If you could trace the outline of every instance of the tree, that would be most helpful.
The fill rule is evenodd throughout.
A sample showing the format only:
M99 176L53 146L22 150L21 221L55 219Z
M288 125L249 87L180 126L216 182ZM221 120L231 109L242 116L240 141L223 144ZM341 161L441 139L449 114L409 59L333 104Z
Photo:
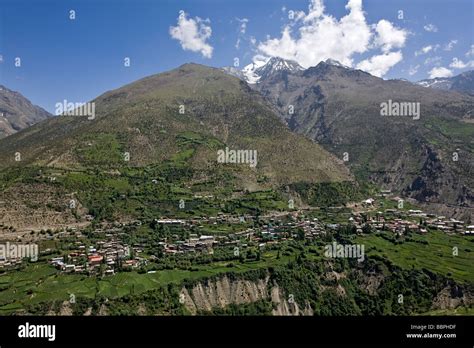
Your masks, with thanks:
M303 229L299 228L297 232L297 239L300 240L304 240L305 238L305 233Z

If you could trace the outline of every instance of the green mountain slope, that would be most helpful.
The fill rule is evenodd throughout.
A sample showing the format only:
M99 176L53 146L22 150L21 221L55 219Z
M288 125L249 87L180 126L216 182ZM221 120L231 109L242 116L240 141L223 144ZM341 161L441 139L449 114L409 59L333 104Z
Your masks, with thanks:
M0 167L4 169L0 174L2 194L1 199L16 202L36 202L40 205L65 206L71 197L81 204L77 209L89 210L96 218L121 219L169 214L177 208L179 199L186 200L189 214L215 212L222 209L219 205L220 199L233 199L245 192L268 191L286 192L286 185L303 182L313 184L353 181L348 170L343 163L318 145L292 132L282 124L270 106L245 83L218 70L194 64L187 64L169 72L148 77L100 96L95 101L95 118L83 116L61 116L52 118L0 141ZM256 151L257 163L255 167L248 163L218 163L218 151L226 149ZM62 201L51 201L52 193L43 198L36 196L34 186L38 184L54 187L54 195L62 197ZM21 205L9 211L9 222L38 212ZM275 209L289 198L271 194L265 201ZM216 202L195 202L193 196L216 196ZM28 191L21 190L28 198L18 196L19 187L24 188L25 181L32 185ZM46 223L47 219L38 217L37 227ZM249 206L264 208L266 203L253 203ZM20 156L20 161L15 161L15 154ZM79 223L83 214L77 213ZM32 226L16 224L24 228ZM235 206L243 205L240 200Z

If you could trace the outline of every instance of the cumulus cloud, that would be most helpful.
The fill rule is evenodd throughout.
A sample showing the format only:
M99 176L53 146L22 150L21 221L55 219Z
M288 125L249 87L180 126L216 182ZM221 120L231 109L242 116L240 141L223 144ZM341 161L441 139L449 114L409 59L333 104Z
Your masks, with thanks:
M402 54L399 49L404 47L408 32L395 26L384 18L372 26L367 23L362 6L362 0L348 0L345 7L348 13L339 20L329 14L325 13L325 7L322 0L311 0L307 12L301 11L289 11L291 22L283 28L280 37L273 38L269 37L257 45L258 53L270 57L274 56L296 61L305 68L316 65L320 62L329 58L337 60L347 66L354 67L354 55L367 52L371 50L381 50L382 54L375 52L373 56L361 62L358 66L373 67L371 71L385 74L391 67L402 59ZM398 50L396 52L389 52L394 49Z
M177 26L169 28L169 32L172 38L179 41L183 50L187 50L201 53L203 57L212 58L213 48L207 41L211 36L212 32L209 19L204 20L198 17L188 18L188 14L181 10L177 22Z
M453 58L451 63L450 63L449 67L457 69L472 68L474 67L474 60L473 60L466 62L466 63L459 59L455 57L456 58Z
M428 24L423 27L425 31L430 32L437 32L438 30L438 28L433 24Z
M395 52L391 52L373 56L369 59L364 60L360 62L357 66L357 68L365 71L375 76L381 77L381 76L385 75L390 68L402 60L402 55L400 51Z
M380 46L383 52L389 52L393 48L400 48L404 46L406 40L407 34L405 30L394 27L393 24L386 20L380 20L377 24L375 29L377 33L375 41L376 45Z
M435 67L429 71L429 76L431 79L436 78L440 78L449 77L453 76L453 75L452 71L444 67Z
M325 10L325 6L324 5L323 0L311 0L309 6L309 12L308 14L304 19L305 22L310 22L323 16Z

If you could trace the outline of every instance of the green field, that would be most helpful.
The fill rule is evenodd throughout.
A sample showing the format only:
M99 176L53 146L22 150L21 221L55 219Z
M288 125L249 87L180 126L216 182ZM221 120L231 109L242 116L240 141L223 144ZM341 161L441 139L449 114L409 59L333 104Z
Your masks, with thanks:
M230 272L242 274L248 271L286 265L297 258L300 253L304 255L304 259L318 264L323 261L323 244L306 246L294 242L283 245L280 253L275 250L262 251L260 260L240 262L238 260L213 262L209 264L196 265L189 269L172 269L158 270L154 273L122 272L115 275L100 278L73 274L61 274L51 266L43 263L29 264L21 270L0 275L0 314L9 314L35 304L66 301L72 293L78 298L86 298L93 299L98 297L114 299L130 295L136 295L171 284L179 285L186 281L203 279ZM376 233L356 237L353 242L364 244L367 256L378 256L388 260L393 264L405 270L428 270L441 276L451 278L460 283L473 283L474 254L472 250L474 238L460 235L448 235L436 230L424 235L413 234L404 242L395 242L391 233ZM472 314L470 309L466 309L461 312L448 312L444 314ZM451 250L456 245L460 255L454 257ZM427 315L435 315L444 313L432 312Z
M60 274L51 266L44 264L32 264L22 270L0 276L0 314L6 314L30 304L53 301L64 301L69 299L70 294L80 297L93 298L98 295L109 298L115 298L132 294L134 295L172 283L178 284L186 280L194 280L232 271L238 273L242 273L252 270L266 268L287 263L293 256L281 256L278 260L276 251L269 251L262 254L261 260L242 263L237 261L231 262L217 262L207 265L196 267L194 271L177 269L156 271L156 273L150 273L140 274L134 271L130 272L123 272L102 278L87 277L83 275L67 274Z
M451 235L438 231L432 231L425 235L421 235L415 234L411 237L414 241L407 241L402 244L396 244L383 238L381 234L374 234L362 236L357 238L357 242L365 245L365 252L369 255L380 255L389 260L394 264L405 269L427 269L435 273L449 277L462 282L474 282L474 237L455 235ZM453 247L458 247L458 256L453 256ZM418 243L426 240L427 244ZM386 237L390 234L385 233Z

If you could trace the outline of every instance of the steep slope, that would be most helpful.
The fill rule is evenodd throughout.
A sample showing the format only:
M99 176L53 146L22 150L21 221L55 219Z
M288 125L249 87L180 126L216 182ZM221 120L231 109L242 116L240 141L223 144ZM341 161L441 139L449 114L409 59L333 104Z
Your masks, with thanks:
M96 164L113 165L121 163L119 147L124 152L130 152L130 165L144 165L172 158L180 149L181 136L187 132L195 132L204 137L215 140L216 145L212 151L206 146L199 147L192 160L194 166L200 168L217 164L216 151L225 145L231 149L256 150L258 155L257 169L278 181L295 180L326 181L348 179L346 169L320 147L292 133L280 123L270 107L244 83L223 73L219 70L193 64L188 64L170 72L149 77L105 94L95 99L97 116L95 120L77 116L63 116L51 119L0 143L1 148L9 151L10 155L2 158L3 166L14 164L13 152L23 153L22 162L54 166L84 166L92 164L93 160L87 156L89 149L102 140L117 143L117 149L111 148L109 156L99 159ZM105 133L110 135L110 140L104 140Z
M422 80L416 83L420 85L420 86L449 91L455 91L471 95L474 95L474 70L470 70L472 71L467 71L455 76L447 78L438 78Z
M21 94L17 92L8 89L4 86L0 85L0 138L10 135L20 130L28 127L38 122L51 116L47 111L33 104Z
M474 126L473 122L474 98L455 93L423 88L401 80L390 80L386 81L359 70L348 69L339 65L322 62L316 66L299 72L274 73L253 86L269 101L278 108L280 116L293 130L315 140L340 158L345 158L359 178L371 180L384 188L391 189L428 204L436 209L469 218L474 204L473 180L474 164ZM420 103L420 116L381 116L381 105L390 101Z
M286 193L286 185L293 183L328 183L353 181L348 170L341 161L318 145L288 129L261 96L242 81L219 70L194 64L187 64L169 72L148 77L100 96L94 101L96 114L94 119L83 116L60 116L51 118L0 141L0 177L0 214L9 218L0 221L17 228L30 226L18 220L34 215L42 217L50 216L42 211L33 211L22 202L42 202L59 211L68 213L71 209L64 209L72 198L79 201L78 207L99 218L119 220L179 213L196 214L215 213L221 209L220 203L255 191L268 190ZM224 149L246 151L251 155L238 163L233 163L230 155L223 164L219 156ZM257 198L250 195L244 208L240 200L228 206L243 209L263 209ZM284 198L266 194L268 203L277 208L284 204ZM48 187L54 187L53 194L61 198L54 200L50 197L37 197L37 193L48 192ZM176 212L180 199L186 200L186 209ZM56 216L58 227L70 220L65 215L63 220ZM204 202L196 196L219 197ZM18 205L12 210L2 204L8 201L10 205ZM20 190L26 183L30 183L29 190ZM38 227L45 222L38 217ZM83 223L83 214L76 223Z

